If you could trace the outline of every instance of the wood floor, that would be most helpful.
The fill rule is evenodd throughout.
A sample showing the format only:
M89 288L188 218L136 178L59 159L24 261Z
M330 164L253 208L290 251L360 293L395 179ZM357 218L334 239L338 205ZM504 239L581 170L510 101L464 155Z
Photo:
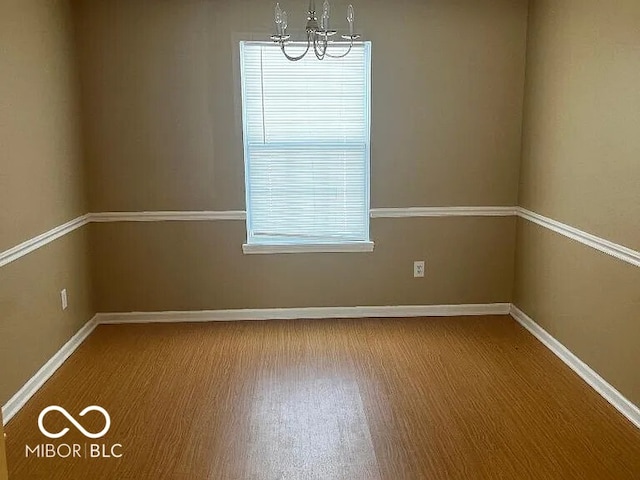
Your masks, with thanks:
M186 324L101 325L6 427L10 479L84 480L241 479L341 479L348 480L459 479L640 479L640 432L555 357L509 317L281 321ZM25 445L104 443L107 453L114 444L121 444L122 458L25 458ZM88 430L97 433L105 424L97 411L81 417L77 414L88 405L100 405L109 412L112 423L107 435L97 440L86 439L59 412L47 414L44 424L51 433L70 427L66 436L52 441L41 434L36 423L41 410L51 404L62 406Z

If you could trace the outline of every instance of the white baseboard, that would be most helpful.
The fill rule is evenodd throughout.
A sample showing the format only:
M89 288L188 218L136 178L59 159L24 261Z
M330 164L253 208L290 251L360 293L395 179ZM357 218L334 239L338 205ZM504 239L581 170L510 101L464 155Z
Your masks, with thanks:
M269 309L251 309L196 311L154 312L98 313L88 322L39 370L2 408L4 425L12 418L78 347L99 324L142 323L167 323L282 319L361 318L386 318L409 317L504 315L509 314L510 304L506 303L489 304L386 306L332 307Z
M431 305L391 306L320 307L302 308L260 309L242 309L198 311L138 312L108 313L100 313L96 315L97 322L101 324L205 322L220 321L295 319L352 318L386 318L409 317L458 316L483 315L507 315L510 310L510 304L504 303L492 304Z
M586 364L540 326L522 311L514 305L512 305L510 315L558 357L613 406L638 428L640 428L640 409L630 401Z
M294 308L280 309L249 309L198 311L98 313L88 322L1 408L5 425L11 419L91 333L98 324L200 322L250 320L290 319L355 318L388 318L411 317L460 316L502 315L509 314L548 348L637 427L640 428L640 409L625 397L517 307L506 303L490 304L379 306Z
M67 342L51 358L14 396L10 398L6 404L2 407L3 423L7 424L10 420L72 354L97 326L97 322L95 317L90 320Z

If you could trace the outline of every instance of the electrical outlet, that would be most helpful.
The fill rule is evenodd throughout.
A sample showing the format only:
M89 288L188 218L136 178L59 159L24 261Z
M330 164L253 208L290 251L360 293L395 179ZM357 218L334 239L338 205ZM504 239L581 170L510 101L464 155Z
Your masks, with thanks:
M66 289L64 289L60 291L61 301L62 310L66 310L68 306L67 292Z
M414 277L416 278L420 278L425 276L425 261L414 261Z

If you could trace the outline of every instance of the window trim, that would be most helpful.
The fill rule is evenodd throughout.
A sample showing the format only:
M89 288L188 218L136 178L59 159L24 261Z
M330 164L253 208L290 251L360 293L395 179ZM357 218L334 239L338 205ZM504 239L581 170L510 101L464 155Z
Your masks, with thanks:
M346 253L373 252L375 245L373 241L361 241L359 242L345 242L326 244L328 243L318 244L299 243L293 244L266 244L254 243L250 244L246 243L242 245L243 254L280 254L303 253Z
M364 177L365 183L365 224L367 235L366 240L353 241L349 240L340 241L333 243L314 243L300 242L283 244L263 243L257 243L254 238L249 235L251 222L250 201L250 190L246 182L249 177L248 146L246 139L246 126L247 118L244 98L245 94L243 50L245 43L260 44L264 43L272 45L268 42L242 40L239 45L240 55L241 110L243 133L243 143L245 184L246 220L245 225L246 241L242 246L243 254L279 254L302 253L340 253L373 252L375 244L371 238L370 213L371 205L371 196L370 192L371 184L371 73L372 58L370 41L356 42L362 44L366 53L366 76L365 93L368 100L368 107L366 111L366 130L365 173Z

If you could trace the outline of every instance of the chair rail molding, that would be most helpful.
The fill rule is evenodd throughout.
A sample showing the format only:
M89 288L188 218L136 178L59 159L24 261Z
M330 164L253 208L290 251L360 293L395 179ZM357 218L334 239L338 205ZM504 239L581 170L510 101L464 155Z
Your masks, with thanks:
M65 235L70 233L79 228L89 223L91 214L85 214L39 235L23 242L16 246L5 251L0 251L0 267L4 266L42 247Z
M372 208L369 215L373 219L465 217L510 217L517 216L632 265L640 268L640 252L531 211L521 207L497 206L453 206L449 207L416 207ZM246 221L246 212L242 210L232 210L228 211L145 211L88 213L52 229L7 250L0 252L0 268L89 223L136 222L214 221Z
M611 256L640 268L640 252L589 233L539 214L520 207L518 210L518 216L531 222L543 227Z

